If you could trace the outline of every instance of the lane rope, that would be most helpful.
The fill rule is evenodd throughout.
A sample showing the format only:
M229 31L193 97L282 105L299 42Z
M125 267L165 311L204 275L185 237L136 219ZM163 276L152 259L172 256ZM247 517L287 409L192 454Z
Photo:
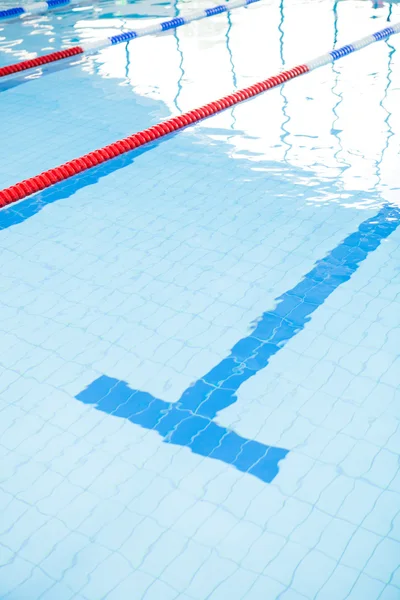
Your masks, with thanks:
M67 6L77 6L82 4L82 0L46 0L48 1L36 2L17 7L7 8L9 9L0 10L0 22L4 19L12 19L12 18L29 16L37 14L42 14L50 10L60 8Z
M0 77L4 77L30 69L39 67L54 62L77 55L90 54L111 46L130 41L134 39L150 35L154 35L183 26L195 21L210 17L239 8L246 7L261 0L231 0L222 5L216 6L198 11L192 12L188 15L174 18L160 23L136 30L128 31L99 40L89 42L63 50L51 53L0 68ZM67 2L67 0L49 0L49 2Z
M282 84L301 75L312 71L368 46L375 42L386 40L391 36L400 32L400 22L352 43L327 53L306 63L280 73L263 81L183 114L172 118L94 151L11 186L0 191L0 209L5 207L67 179L123 154L131 151L186 127Z

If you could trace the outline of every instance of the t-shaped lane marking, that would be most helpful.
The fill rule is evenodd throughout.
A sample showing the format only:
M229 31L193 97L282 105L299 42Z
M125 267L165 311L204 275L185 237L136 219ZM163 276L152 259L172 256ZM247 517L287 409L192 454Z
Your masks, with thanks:
M351 234L324 258L318 261L310 272L293 288L276 299L276 306L273 310L265 312L254 325L251 333L236 343L228 356L186 390L176 403L169 403L157 398L146 392L130 388L127 383L102 375L75 397L86 404L94 404L96 409L117 417L124 418L144 428L157 431L162 437L164 442L188 447L196 454L225 462L246 473L251 474L269 484L277 474L279 461L285 458L289 451L282 448L265 445L254 440L243 438L233 431L217 424L214 420L218 412L234 403L237 399L236 393L242 384L268 365L269 360L291 339L304 328L314 311L343 283L349 280L359 266L400 224L400 209L385 206L373 217L366 220Z

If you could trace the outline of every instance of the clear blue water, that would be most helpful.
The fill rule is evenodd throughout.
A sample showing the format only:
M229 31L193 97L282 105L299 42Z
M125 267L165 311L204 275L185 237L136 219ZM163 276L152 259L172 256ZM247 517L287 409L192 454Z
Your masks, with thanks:
M399 35L303 77L167 139L113 161L0 212L0 598L10 600L400 600L400 176L400 39ZM312 0L268 1L191 25L165 35L132 41L68 66L1 83L0 92L2 127L0 182L1 188L213 99L328 51L400 20L400 6L384 2ZM103 37L210 4L206 3L106 2L0 26L0 65L4 65L96 37Z

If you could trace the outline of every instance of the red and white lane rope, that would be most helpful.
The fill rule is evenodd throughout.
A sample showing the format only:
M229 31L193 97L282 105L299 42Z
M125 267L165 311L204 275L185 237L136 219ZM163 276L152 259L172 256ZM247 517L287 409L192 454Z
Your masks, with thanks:
M0 78L43 66L47 64L55 62L78 55L91 54L107 47L128 42L134 39L150 35L156 35L166 31L174 29L198 20L210 17L239 8L246 7L261 0L231 0L222 5L215 6L178 17L139 29L125 32L103 39L97 40L63 50L54 52L31 59L8 65L4 67L0 67ZM49 0L49 2L67 2L67 0Z
M11 186L0 191L0 209L11 204L107 161L133 150L220 112L308 72L335 61L375 42L388 39L392 35L400 32L400 22L355 42L321 56L306 63L280 73L263 81L207 104L199 108L169 119L161 123L94 151Z

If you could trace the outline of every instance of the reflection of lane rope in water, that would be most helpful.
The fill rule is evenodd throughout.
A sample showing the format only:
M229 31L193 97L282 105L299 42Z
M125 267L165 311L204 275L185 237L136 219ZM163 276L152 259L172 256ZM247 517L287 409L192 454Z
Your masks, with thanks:
M182 112L179 106L179 97L181 93L182 89L182 83L185 73L183 67L183 53L180 46L180 41L178 31L176 28L174 31L174 37L176 41L176 47L180 58L179 67L180 74L177 83L177 91L176 95L174 99L174 105L178 112ZM178 5L179 0L174 0L174 18L178 18L179 14L179 10Z
M232 22L231 13L227 13L228 26L225 37L226 39L226 45L229 57L230 64L232 76L233 89L237 90L237 77L233 57L233 53L231 47L230 35L232 28Z
M42 66L68 58L79 55L88 54L122 43L128 42L138 38L150 35L156 35L202 19L208 18L239 8L244 8L261 0L232 0L223 5L216 6L191 13L183 16L135 30L128 31L99 40L95 40L84 44L44 55L0 68L0 78Z
M388 55L388 61L387 82L382 100L380 101L380 105L386 114L384 121L387 128L387 132L386 141L381 153L380 157L376 162L376 171L379 189L382 187L382 175L381 173L384 155L389 147L390 139L395 135L391 125L390 118L392 114L386 107L385 105L392 82L392 75L393 71L392 64L395 51L395 47L388 43L389 52Z
M228 13L227 16L228 25L227 30L225 35L226 45L227 50L229 58L230 68L232 76L232 81L233 89L237 91L237 78L232 49L231 48L231 41L230 36L232 28L232 21L230 13ZM230 127L233 133L235 130L236 120L235 109L232 107L231 114L232 119ZM228 136L227 140L228 142L235 137L235 132L232 136Z
M388 96L389 89L392 82L392 61L395 51L395 47L388 42L388 46L390 49L388 57L387 84L386 84L383 97L379 104L382 107L386 114L384 121L387 127L388 134L379 159L375 161L377 181L378 186L381 184L381 169L384 156L389 144L390 139L394 134L390 122L391 113L385 108L384 103ZM339 119L337 111L343 100L343 93L335 90L339 90L340 72L338 68L333 63L333 70L336 75L335 84L332 90L334 94L339 98L333 110L336 117L332 125L332 132L338 140L339 148L335 154L335 158L344 165L342 170L342 174L352 165L343 158L339 158L339 154L344 151L341 139L341 129L337 129L335 126ZM338 14L338 7L341 0L336 0L333 10L334 14L334 47L336 47L338 37L339 29L338 25L339 21ZM390 8L393 6L390 3Z
M292 145L290 141L290 133L288 128L291 118L287 111L288 107L288 100L285 94L284 86L279 90L283 101L282 110L284 117L281 126L282 133L280 137L283 146L285 147L283 159L287 164L289 151L292 149ZM280 19L278 29L280 33L279 43L281 64L283 69L285 65L284 50L284 38L285 40L284 27L285 16L284 9L284 0L281 0L279 5Z
M177 83L177 92L173 101L176 109L181 112L179 105L179 98L183 89L182 82L185 76L185 71L183 66L184 60L184 56L181 47L180 38L177 30L175 30L174 35L176 42L177 51L180 57L179 67L180 73ZM230 45L230 34L232 27L231 12L227 12L228 27L225 35L226 45L229 57L230 67L232 75L233 89L237 90L237 79L233 57L233 54ZM232 120L231 129L234 130L236 119L234 114L234 110L232 110ZM179 14L178 1L174 3L175 9L175 15Z
M334 154L334 158L338 165L342 164L341 173L343 177L344 172L350 168L351 164L345 160L343 156L344 150L340 134L341 130L336 127L339 120L338 110L343 101L343 93L340 89L339 83L340 81L340 71L333 63L333 71L335 75L334 86L333 84L332 91L333 95L337 97L337 101L333 108L334 120L333 118L331 133L336 139L338 144L338 148ZM338 10L339 0L336 0L333 7L334 23L334 48L336 48L339 33L338 24ZM343 190L343 183L342 188Z
M300 65L215 101L176 117L171 118L163 122L78 158L72 160L0 191L0 207L4 207L63 181L116 157L131 151L209 117L282 84L301 75L333 62L356 51L382 40L386 40L391 36L400 32L400 23L392 26L325 54L304 64Z
M173 102L174 106L178 112L182 112L179 103L179 99L183 90L183 81L185 77L184 60L184 54L181 46L181 42L178 31L175 29L174 34L174 38L176 41L176 47L179 57L179 76L177 82L177 90ZM234 89L237 89L237 80L233 58L233 54L230 48L230 33L232 25L230 12L227 12L228 27L225 35L227 48L229 56L230 64L232 75ZM179 13L178 4L179 0L175 0L174 5L174 13L176 17ZM128 44L126 46L127 62L130 66L130 48ZM232 114L233 124L231 128L233 129L236 121L232 109Z

